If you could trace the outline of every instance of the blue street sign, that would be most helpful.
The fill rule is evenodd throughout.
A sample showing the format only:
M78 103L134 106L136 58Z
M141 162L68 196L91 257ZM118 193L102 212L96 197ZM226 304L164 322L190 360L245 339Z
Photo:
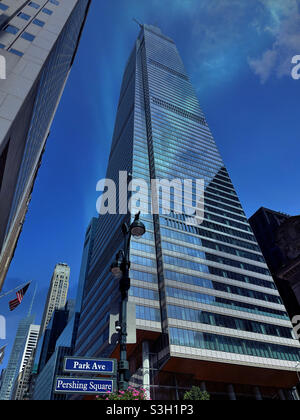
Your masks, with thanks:
M80 373L78 372L85 373L103 375L116 375L116 368L117 364L115 359L93 359L83 358L69 357L65 357L64 362L64 372L73 372Z
M65 377L56 377L55 382L54 393L71 394L90 394L88 395L97 394L105 394L110 392L114 392L116 388L116 383L114 379L97 379L93 378L89 379L85 378Z

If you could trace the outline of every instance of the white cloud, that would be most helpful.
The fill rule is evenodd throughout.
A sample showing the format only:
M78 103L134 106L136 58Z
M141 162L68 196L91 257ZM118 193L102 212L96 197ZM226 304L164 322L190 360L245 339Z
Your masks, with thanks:
M259 76L262 83L264 83L271 77L275 77L280 78L284 76L290 76L292 67L291 60L293 56L300 53L300 13L299 2L296 0L287 0L275 2L268 0L260 0L268 12L271 20L270 24L265 27L264 31L269 33L274 37L274 41L271 47L264 52L259 58L249 58L249 64L255 74Z
M249 59L249 64L252 69L253 69L254 73L260 77L262 83L265 83L270 76L276 64L277 56L277 51L267 50L260 59Z
M244 70L249 64L254 73L265 83L271 77L280 77L290 74L292 67L291 60L294 55L300 54L300 0L243 0L164 0L152 0L159 10L165 10L167 2L169 7L167 12L175 19L180 17L179 22L184 21L188 28L186 35L186 45L193 47L193 54L189 54L184 60L191 70L190 74L198 75L201 82L196 83L201 91L213 84L222 83L234 78ZM262 45L269 45L263 52Z

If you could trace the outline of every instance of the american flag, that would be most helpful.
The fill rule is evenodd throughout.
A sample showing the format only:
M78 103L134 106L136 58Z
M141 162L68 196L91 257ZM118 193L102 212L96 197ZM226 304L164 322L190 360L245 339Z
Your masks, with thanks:
M11 312L12 311L18 307L21 303L24 297L24 296L28 289L30 285L30 283L26 284L21 290L17 291L16 294L17 298L9 302L9 306Z

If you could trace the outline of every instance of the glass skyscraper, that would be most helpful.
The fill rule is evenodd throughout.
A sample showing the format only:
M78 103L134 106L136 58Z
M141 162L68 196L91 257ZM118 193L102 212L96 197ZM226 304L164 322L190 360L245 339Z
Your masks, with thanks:
M38 328L32 324L34 324L35 316L28 313L28 316L20 321L13 346L8 364L6 368L2 385L0 392L0 400L10 400L12 395L14 384L19 374L26 365L24 364L24 360L28 346L26 346L27 342L29 338L29 334L32 328Z
M204 222L192 225L186 215L176 211L183 198L172 189L172 205L169 214L141 214L141 218L148 232L139 240L132 239L130 251L130 301L136 304L137 326L137 344L127 346L133 383L149 385L152 398L178 399L194 384L206 389L214 399L245 399L292 398L290 390L297 384L296 366L300 359L300 345L294 338L290 321L249 224L209 128L174 42L155 27L141 24L140 33L125 68L106 178L116 181L117 198L122 198L123 189L119 189L119 171L125 171L150 183L150 179L201 179L205 180ZM86 272L82 311L75 354L92 357L119 356L117 345L108 345L110 308L120 299L117 282L110 272L110 266L122 244L121 224L131 218L117 207L117 215L108 214L100 216L97 226ZM146 365L150 365L150 384L146 371ZM164 197L159 196L162 206Z
M0 2L0 50L1 62L6 64L6 80L0 80L0 291L3 284L21 232L34 184L55 114L76 54L91 0L5 0Z
M30 377L33 365L34 359L34 355L36 348L38 340L40 329L40 325L30 325L26 343L20 368L20 372L14 384L13 391L11 394L11 399L16 400L23 400L26 396L29 387Z

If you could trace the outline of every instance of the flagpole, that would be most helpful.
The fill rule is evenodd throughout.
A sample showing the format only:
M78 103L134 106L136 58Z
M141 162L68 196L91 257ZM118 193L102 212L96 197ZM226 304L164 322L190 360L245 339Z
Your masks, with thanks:
M31 314L34 302L36 296L37 288L37 283L36 283L34 291L32 300L29 308L28 315L29 317Z

